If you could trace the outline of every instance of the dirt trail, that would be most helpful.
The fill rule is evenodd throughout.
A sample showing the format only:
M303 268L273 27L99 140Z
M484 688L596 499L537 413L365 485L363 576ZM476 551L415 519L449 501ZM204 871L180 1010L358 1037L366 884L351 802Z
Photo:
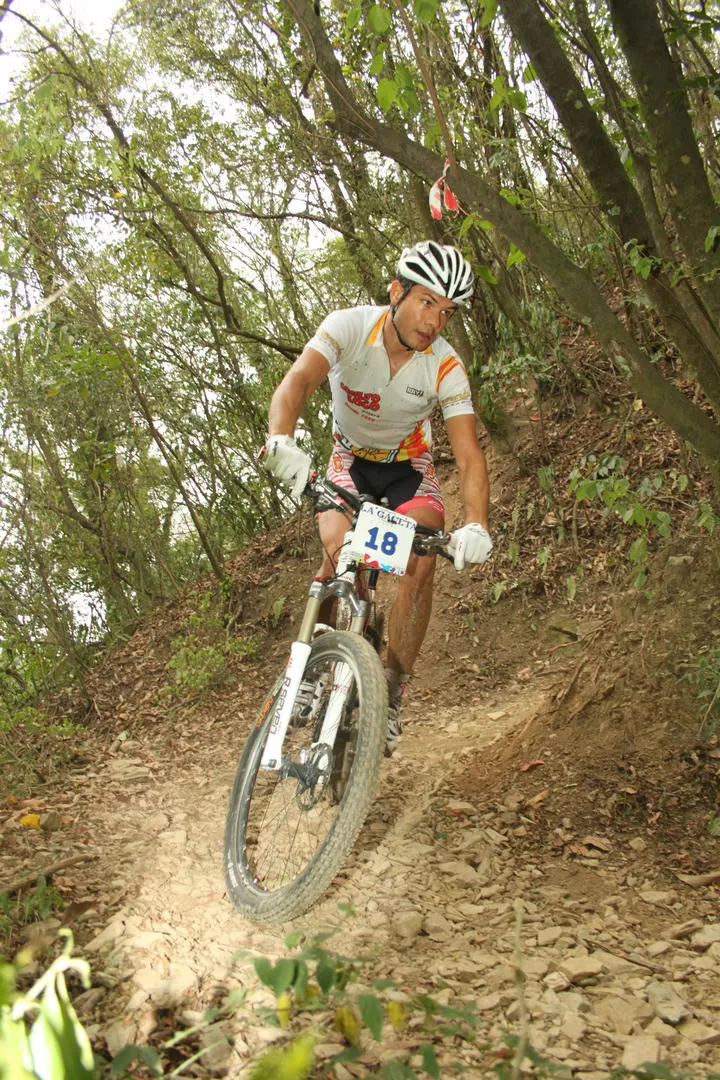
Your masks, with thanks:
M220 852L223 817L233 769L217 767L220 748L203 745L190 766L157 782L151 743L123 744L106 770L122 782L94 788L104 801L108 835L98 843L116 867L115 884L128 895L104 930L85 949L118 982L96 1031L114 1051L127 1042L151 1037L163 1009L171 1009L188 1023L232 987L246 986L249 1006L266 1006L272 1002L238 951L276 958L287 954L283 942L289 929L343 926L336 947L345 956L369 956L368 978L393 977L403 989L457 1005L472 1002L487 1023L486 1041L496 1052L508 1030L517 1030L519 1011L514 962L518 942L516 903L522 901L521 949L532 1046L571 1075L589 1080L603 1076L622 1061L630 1068L650 1059L673 1063L699 1077L720 1064L720 924L705 891L659 888L651 879L627 873L642 844L622 848L598 838L572 863L546 849L531 859L519 844L534 826L528 802L511 787L501 802L458 797L468 786L479 749L527 728L546 713L560 674L543 664L533 677L525 670L503 690L477 696L471 706L447 707L423 700L420 688L408 708L406 732L397 756L383 766L376 803L354 853L320 905L294 923L275 928L254 927L235 913L224 895ZM241 1075L247 1060L282 1033L258 1019L255 1027L242 1018L210 1029L215 1045L207 1062L215 1075ZM382 1060L412 1054L412 1044L389 1032L382 1044L370 1042L362 1063L335 1069L338 1079L369 1075ZM493 1054L438 1047L441 1068L461 1060L472 1077L492 1076ZM133 792L123 810L122 834L112 842L119 814L112 795L121 788ZM328 1029L320 1054L337 1053L342 1036ZM337 904L351 904L355 914L342 916Z
M289 929L342 925L342 951L348 955L367 951L382 957L382 971L386 974L407 966L407 950L413 938L397 922L414 911L425 920L446 910L446 891L435 892L424 884L426 862L446 859L444 833L435 836L433 801L443 798L449 772L462 765L480 747L491 744L514 726L528 724L547 704L548 690L538 687L500 698L495 693L469 707L435 708L416 700L408 706L406 728L399 751L392 760L384 762L375 804L353 853L322 902L304 916L279 927L259 927L238 916L225 897L221 855L224 814L234 769L216 767L216 749L201 747L195 761L178 776L155 782L152 775L158 766L147 743L123 742L94 790L102 805L86 804L105 863L113 861L113 886L129 895L102 932L87 944L86 952L103 957L105 971L119 975L125 989L117 995L122 1007L110 1025L112 1041L132 1041L151 1020L155 1006L210 1004L218 987L233 987L242 976L235 958L240 949L275 958L286 954L284 939ZM118 813L113 797L121 787L132 792L122 813L122 832L118 835ZM450 813L466 817L470 804L450 801ZM357 914L347 917L339 915L338 904L351 904ZM476 890L482 888L480 876L468 866L468 874L476 877Z
M50 804L67 823L59 834L7 832L16 845L7 865L8 876L73 852L92 852L98 861L68 874L63 883L72 900L63 917L93 965L94 987L76 1002L100 1052L116 1053L126 1042L156 1042L241 985L253 1010L272 1003L239 950L275 958L285 954L284 937L291 928L342 927L330 947L367 958L367 979L391 976L407 994L425 993L454 1006L473 1005L480 1017L484 1051L437 1037L441 1076L451 1076L460 1062L471 1079L491 1077L507 1032L526 1024L532 1047L577 1080L600 1080L618 1065L660 1060L703 1079L720 1066L720 923L716 885L684 882L676 870L718 866L712 840L699 841L714 787L700 784L712 760L672 756L672 737L662 712L666 687L653 676L646 611L617 613L596 584L588 601L554 631L553 608L540 587L536 601L528 587L493 609L481 568L460 576L444 564L438 573L434 615L405 713L406 729L398 754L383 766L375 803L353 854L321 902L293 926L255 927L234 912L223 890L221 845L228 794L244 735L285 655L303 590L317 554L309 549L302 560L266 552L260 569L240 563L242 592L261 581L244 614L250 620L285 596L287 612L257 658L241 661L236 682L188 707L163 703L170 640L182 615L155 616L98 682L96 702L110 732L88 764ZM200 1036L213 1047L196 1067L197 1075L241 1076L253 1055L285 1033L243 1010ZM712 624L715 600L708 598L706 565L693 570L686 551L657 623L690 637L681 619ZM334 1066L334 1080L372 1075L391 1057L417 1063L411 1031L401 1038L386 1026L380 1044L367 1037L361 1061ZM343 1038L324 1018L320 1058L337 1053ZM457 510L456 479L443 478L451 526ZM642 725L643 762L632 744L636 723ZM525 978L523 995L517 994L517 955ZM496 485L500 495L519 481L512 475ZM622 677L633 657L638 671L632 683ZM351 904L354 914L341 914L337 904ZM674 643L659 643L670 657Z

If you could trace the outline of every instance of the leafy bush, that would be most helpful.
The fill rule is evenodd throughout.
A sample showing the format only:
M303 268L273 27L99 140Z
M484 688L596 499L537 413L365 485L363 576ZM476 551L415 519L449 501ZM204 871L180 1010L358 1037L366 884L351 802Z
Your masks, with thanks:
M625 525L637 526L639 533L628 549L627 556L634 568L633 585L642 589L646 580L650 537L653 532L662 537L669 537L672 531L670 514L653 506L654 498L667 482L664 473L658 471L651 477L644 477L634 491L626 474L627 462L618 454L602 454L599 458L592 453L582 459L579 466L571 471L567 493L574 496L576 503L599 501L602 505L602 517L619 516ZM688 477L677 477L670 483L683 491Z
M70 930L63 930L65 945L63 952L24 995L15 990L17 971L24 959L20 957L16 966L0 961L0 1078L10 1080L91 1080L96 1074L94 1057L88 1036L72 1006L66 984L66 973L77 973L85 987L90 987L90 970L87 962L72 957L73 939Z
M700 733L706 731L711 736L717 734L720 729L720 643L703 647L690 661L690 669L684 677L697 688L698 714L700 721Z
M53 911L62 910L63 900L60 894L52 887L47 885L46 879L41 876L36 883L35 887L14 899L7 893L0 893L0 935L9 939L14 929L38 920L45 920Z

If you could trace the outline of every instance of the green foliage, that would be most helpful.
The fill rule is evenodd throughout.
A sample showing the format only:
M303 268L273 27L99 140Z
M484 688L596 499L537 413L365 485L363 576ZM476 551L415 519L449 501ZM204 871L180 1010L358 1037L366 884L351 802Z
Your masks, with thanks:
M0 1078L11 1080L91 1080L96 1074L94 1058L89 1039L72 1006L66 984L66 975L71 972L79 976L85 988L90 986L90 974L87 962L72 957L73 939L70 930L64 930L65 946L62 954L55 959L46 971L24 995L13 990L16 970L12 965L4 964L2 974L4 989L0 989Z
M221 683L225 675L228 660L233 657L247 657L257 654L258 643L255 637L232 637L227 634L225 607L227 596L222 588L218 590L195 590L189 595L192 608L187 623L188 629L171 641L171 656L165 668L173 675L172 693L201 693Z
M11 896L7 893L0 893L0 936L10 938L15 930L32 922L45 920L54 912L61 911L63 907L63 900L59 892L47 883L46 879L41 876L33 887L16 896Z
M481 383L481 406L484 412L489 400L506 401L533 380L541 387L551 386L561 369L553 362L559 355L560 323L549 297L539 297L520 304L521 331L504 314L499 314L496 324L497 332L497 345L482 368L471 367L471 374ZM512 258L514 264L522 261L522 253L512 248L507 262Z
M0 702L0 766L7 789L15 793L31 789L37 781L37 772L47 776L53 774L82 755L86 741L89 737L88 729L66 718L52 721L45 713L33 706L27 705L13 709Z
M642 479L635 490L626 474L627 462L620 455L604 453L598 457L593 454L584 457L577 468L573 469L569 479L568 494L573 495L577 504L597 502L601 504L603 518L613 515L619 517L624 524L637 527L640 531L627 549L627 556L634 568L633 583L639 589L645 584L649 543L653 534L666 538L672 534L670 513L655 508L653 501L661 490L668 485L668 478L661 470ZM688 478L669 476L671 486L683 491Z
M362 1054L361 1036L366 1032L376 1042L382 1041L387 1028L400 1033L410 1025L425 1038L413 1048L413 1058L388 1060L382 1067L383 1080L439 1080L441 1073L435 1044L441 1040L445 1049L467 1047L487 1052L484 1034L486 1023L470 1002L458 1007L444 1004L428 994L411 995L399 991L392 980L379 980L361 989L355 986L367 960L338 955L328 947L333 931L312 934L297 931L286 937L286 947L296 955L273 962L262 956L251 960L260 981L274 992L277 1007L264 1018L286 1029L292 1021L293 1031L285 1043L262 1053L249 1067L250 1080L306 1080L315 1066L315 1047L323 1035L313 1025L313 1014L333 1015L335 1030L343 1035L346 1046L324 1062L325 1067L355 1060ZM13 964L0 960L0 1080L92 1080L104 1065L94 1058L89 1038L72 1005L66 983L67 973L78 975L84 987L91 985L88 962L72 957L73 940L70 930L62 930L64 950L25 994L16 989L17 973L29 958L22 953ZM182 1044L212 1023L235 1014L245 1001L245 989L230 992L222 1004L208 1009L199 1024L177 1031L158 1046L128 1045L115 1055L106 1072L113 1077L134 1077L138 1066L150 1076L180 1076L210 1048L183 1051ZM532 1063L534 1076L547 1079L564 1077L564 1066L554 1065L514 1033L507 1034L501 1055L494 1050L491 1070L498 1080L512 1080L522 1059ZM667 1066L645 1066L634 1071L618 1070L608 1080L622 1075L659 1080L680 1080ZM459 1051L457 1061L443 1068L462 1072L464 1058ZM172 1050L177 1065L166 1073L166 1052Z
M175 686L180 690L201 692L218 683L225 669L225 653L215 645L200 645L185 638L177 638L172 641L172 655L166 667L174 674Z
M172 655L166 666L173 673L176 692L188 691L200 693L219 684L224 676L228 656L233 655L244 657L257 654L258 645L255 638L240 638L228 639L223 645L209 644L201 644L191 638L180 636L171 642Z
M684 677L696 688L698 707L698 716L702 731L706 731L712 736L720 732L720 644L714 643L701 648L698 653L689 659L686 665L688 669Z

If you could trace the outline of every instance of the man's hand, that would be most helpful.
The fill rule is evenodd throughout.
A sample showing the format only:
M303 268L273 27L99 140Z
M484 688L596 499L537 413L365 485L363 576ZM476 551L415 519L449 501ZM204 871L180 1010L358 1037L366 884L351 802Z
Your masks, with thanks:
M466 565L483 563L488 559L493 549L493 544L490 536L486 529L479 523L470 523L453 532L447 546L448 553L454 557L454 566L457 571L463 570Z
M296 445L295 439L288 435L269 436L261 454L261 465L279 481L291 487L291 496L299 502L312 470L312 462L309 456Z

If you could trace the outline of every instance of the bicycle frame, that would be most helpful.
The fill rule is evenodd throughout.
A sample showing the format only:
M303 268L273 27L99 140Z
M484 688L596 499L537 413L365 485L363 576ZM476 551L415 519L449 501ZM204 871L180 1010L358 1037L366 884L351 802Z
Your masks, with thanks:
M345 511L352 508L352 518L338 559L336 575L330 579L312 582L304 614L297 637L291 646L290 655L278 695L276 708L261 762L261 769L282 769L282 747L291 718L294 705L311 651L311 645L318 624L323 601L334 596L351 610L349 632L364 635L368 623L380 570L366 566L350 553L362 501L346 492L347 501L343 503L342 489L318 477L315 487L309 486L305 493L328 501L328 507ZM352 683L352 676L346 664L340 663L336 671L321 730L312 750L322 745L332 750ZM437 543L446 541L447 535L434 530L427 530ZM420 553L442 552L442 548L429 546ZM260 718L261 723L275 699L271 698Z

